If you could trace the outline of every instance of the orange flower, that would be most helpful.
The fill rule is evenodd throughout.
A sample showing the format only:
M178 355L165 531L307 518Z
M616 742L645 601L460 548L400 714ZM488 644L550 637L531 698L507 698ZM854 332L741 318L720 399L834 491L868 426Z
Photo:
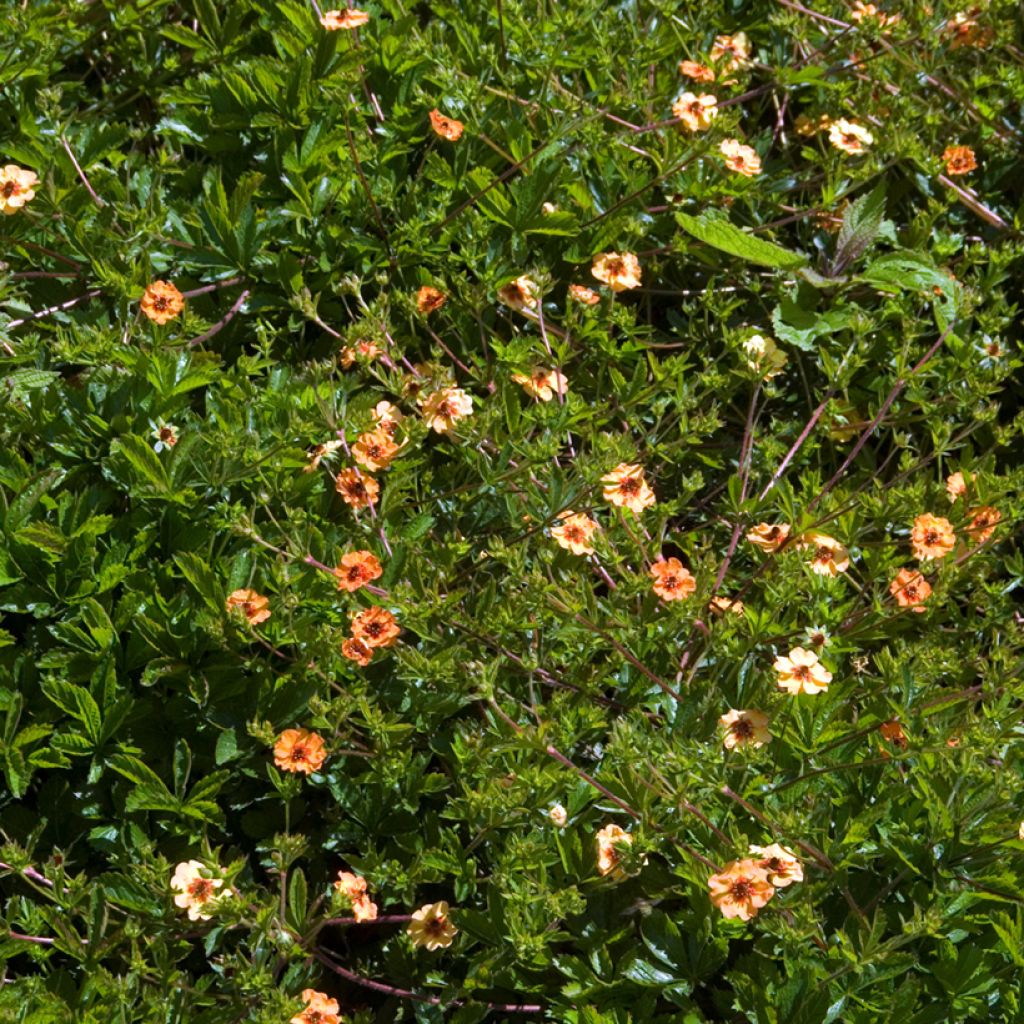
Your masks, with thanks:
M760 157L752 147L742 144L736 139L727 139L722 141L719 148L721 153L725 158L726 166L735 172L748 177L754 177L761 173L762 166Z
M865 152L874 141L873 136L869 131L855 122L844 119L838 119L830 124L829 131L829 139L834 147L847 153L856 155Z
M13 215L35 196L35 186L39 183L37 175L31 171L12 164L8 164L0 168L0 212L8 216Z
M752 919L773 897L775 890L759 862L752 859L743 859L729 863L723 872L711 876L708 881L711 901L726 918L738 918L744 921Z
M345 871L339 871L338 880L334 882L334 888L351 902L354 916L357 922L375 920L378 915L378 906L370 900L367 894L367 884L365 878Z
M443 115L435 108L429 114L431 125L436 134L450 141L457 141L463 133L465 125L460 121Z
M338 566L334 571L338 589L353 592L382 575L382 568L380 562L372 552L365 550L357 550L343 555Z
M895 719L882 723L879 727L879 731L884 738L903 751L908 747L908 740L904 732L900 723Z
M374 342L361 340L352 345L348 345L342 348L339 354L339 362L343 369L348 369L359 360L372 361L380 354L381 350Z
M226 609L229 614L236 609L240 609L250 625L257 625L268 619L271 615L268 598L251 589L240 589L232 592L226 600Z
M691 132L703 131L708 129L718 113L716 96L709 94L703 94L699 96L691 92L685 92L673 103L672 110L674 117L678 118L687 129Z
M789 537L792 528L787 524L770 524L762 522L751 529L745 536L748 541L763 550L770 552L776 552L785 544Z
M404 417L401 411L391 403L385 400L378 403L372 412L374 420L379 427L387 432L393 439L396 434L399 426Z
M417 292L417 308L420 313L424 314L428 314L440 308L447 300L447 296L438 289L424 284Z
M795 696L802 692L811 695L826 691L833 676L819 661L817 654L800 647L790 650L788 657L782 656L777 657L773 665L778 677L777 684L779 688Z
M890 592L900 607L908 607L917 613L923 613L925 609L925 603L932 593L932 588L925 578L918 572L902 568L890 585Z
M984 47L990 44L995 36L991 28L981 26L973 16L973 10L970 14L963 12L957 13L954 18L947 21L943 33L950 37L950 49L955 49L965 46Z
M847 549L835 539L823 533L812 532L802 536L797 544L799 549L813 548L814 552L810 566L813 572L818 574L833 577L849 568L850 561Z
M367 23L370 17L369 13L353 8L349 8L343 11L335 10L325 12L320 19L321 25L328 30L352 30Z
M738 710L730 709L726 714L720 717L719 723L727 729L722 743L727 750L748 745L758 748L772 741L772 736L768 728L769 716L761 711L753 710Z
M594 533L600 526L597 522L583 514L579 514L566 510L559 514L560 525L551 528L551 535L563 549L568 550L577 555L592 554L594 550L591 540Z
M429 951L450 946L457 932L449 918L449 905L445 900L432 904L424 905L412 915L407 931L414 946L425 946Z
M431 429L439 433L449 433L460 420L472 414L473 408L472 397L459 388L451 387L442 389L419 401L422 413Z
M581 285L573 284L569 286L568 292L570 297L579 302L586 305L594 305L600 302L600 295L591 289Z
M159 280L148 285L140 302L141 311L151 320L161 325L176 317L184 309L184 296L173 284Z
M969 535L977 545L989 540L1001 518L1001 514L996 508L987 506L970 509L968 514L972 517L966 528Z
M376 920L378 916L378 906L366 896L352 901L353 916L357 922Z
M529 376L522 374L512 374L512 380L520 385L533 397L545 402L551 401L558 394L564 395L568 389L568 383L566 377L558 370L552 370L542 367L534 367Z
M378 500L380 488L376 480L371 475L361 472L358 468L350 467L339 472L335 479L336 489L345 503L356 509L372 506Z
M603 497L609 503L616 506L628 508L638 515L646 508L654 505L656 500L653 492L646 482L643 467L636 464L619 463L612 471L601 478L603 485Z
M308 774L319 770L326 756L326 752L323 739L318 733L302 729L286 729L278 737L274 750L274 759L276 766L288 772Z
M672 557L666 560L655 562L650 569L650 574L654 581L651 589L665 602L685 599L695 591L696 583L694 577L681 563L677 558Z
M715 80L715 72L708 66L689 60L682 60L679 65L679 70L681 74L694 80L702 82L711 82Z
M536 283L526 275L521 275L498 289L497 294L500 301L513 309L519 310L536 308L538 301L538 289Z
M948 519L927 514L922 514L915 519L911 535L913 555L920 560L944 558L952 550L955 542L955 535L952 525Z
M363 640L355 637L345 638L341 646L341 651L344 657L355 662L361 666L365 666L369 664L372 658L373 654L372 648Z
M597 851L597 863L598 871L601 876L609 876L616 881L627 877L621 863L622 855L619 848L624 845L628 846L633 843L633 836L616 824L609 824L600 830L596 835Z
M364 610L355 615L352 622L352 631L353 639L358 639L371 648L393 646L401 631L394 616L389 610L375 606Z
M352 453L355 460L367 470L382 470L388 467L399 449L388 432L379 426L376 430L360 435L352 448Z
M641 283L641 269L636 255L629 252L621 253L608 252L598 255L593 261L591 271L594 277L608 285L615 292L639 287Z
M963 473L958 471L948 475L946 482L946 489L950 502L955 502L957 498L967 493L968 486ZM971 474L971 483L975 478L974 474Z
M303 991L301 999L306 1003L304 1010L291 1018L290 1024L340 1024L339 1007L337 1000L331 999L325 994L310 988Z
M900 14L888 15L878 10L873 3L864 3L860 0L855 0L854 9L851 13L852 20L859 22L870 19L878 21L880 27L898 23L901 19Z
M967 174L978 167L973 150L966 146L952 146L945 148L941 158L945 162L947 174L953 176Z
M721 58L728 55L729 59L725 66L725 70L732 70L745 65L749 63L750 49L750 41L744 32L739 32L733 35L720 35L715 39L710 56L711 62L716 62Z
M728 613L739 615L743 613L745 607L742 601L735 599L731 599L724 595L717 595L710 600L709 605L710 610L717 615L724 615Z
M778 844L771 844L766 847L751 845L749 851L757 856L759 865L766 873L768 881L776 888L782 888L803 880L802 865L793 852Z

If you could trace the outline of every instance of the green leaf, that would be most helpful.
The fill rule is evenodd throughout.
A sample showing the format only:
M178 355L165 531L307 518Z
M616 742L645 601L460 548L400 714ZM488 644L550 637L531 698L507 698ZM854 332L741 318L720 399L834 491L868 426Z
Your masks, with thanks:
M883 179L869 194L862 196L849 205L844 214L830 271L831 276L838 276L867 250L879 233L884 215L886 202L886 185Z
M288 922L292 927L301 932L304 926L307 914L307 884L303 871L298 868L293 868L288 879L288 890L287 899L288 911L287 916Z
M732 224L721 214L703 213L698 218L680 212L675 215L678 223L693 237L714 248L753 263L781 270L795 270L807 264L806 257L746 232Z

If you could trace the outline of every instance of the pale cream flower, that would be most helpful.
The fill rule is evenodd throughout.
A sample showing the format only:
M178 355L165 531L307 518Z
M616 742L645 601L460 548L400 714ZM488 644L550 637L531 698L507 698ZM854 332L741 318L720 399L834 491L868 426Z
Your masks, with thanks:
M765 871L769 882L776 888L782 888L803 880L803 870L800 862L792 851L774 842L766 847L750 845L750 853L756 855L759 864Z
M804 693L811 695L826 691L833 675L820 664L817 654L797 646L789 652L789 656L778 656L773 664L778 677L777 684L779 688L793 695Z
M195 859L178 864L170 882L171 890L177 890L174 900L175 905L183 909L187 908L189 920L209 920L212 916L208 911L215 908L217 900L231 895L230 889L221 894L216 891L223 886L223 879L211 877L211 872L200 862Z
M449 433L459 421L471 415L473 411L473 401L471 396L458 387L448 387L439 390L424 398L417 400L429 428L438 433Z

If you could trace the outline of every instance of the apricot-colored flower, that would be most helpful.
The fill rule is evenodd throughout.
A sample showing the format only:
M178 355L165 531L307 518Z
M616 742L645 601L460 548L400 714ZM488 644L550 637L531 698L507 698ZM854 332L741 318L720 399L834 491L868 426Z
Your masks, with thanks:
M551 401L558 394L564 395L568 389L568 382L565 376L558 370L554 370L543 367L534 367L530 375L520 374L512 374L512 380L520 385L533 397L546 402Z
M360 923L377 919L379 911L378 905L367 897L352 900L352 909L355 920Z
M389 432L379 426L375 430L362 434L353 445L352 454L355 460L365 469L374 471L387 469L396 454L399 450L399 446L395 444Z
M925 603L932 593L932 588L925 578L917 571L901 569L890 585L890 592L900 607L908 607L917 613L923 613L925 609Z
M859 154L865 152L874 141L873 134L857 123L840 117L831 123L829 129L829 139L834 147L849 154Z
M567 510L559 514L560 524L551 528L551 535L563 549L568 550L577 555L592 554L594 550L592 543L592 535L600 527L596 521L581 513L574 513Z
M278 737L274 750L274 760L277 767L288 772L310 774L320 769L326 757L326 751L323 739L318 733L303 729L286 729Z
M743 602L737 599L732 599L724 595L717 595L710 599L709 606L710 610L715 614L720 616L730 613L735 615L739 615L743 613L745 606Z
M753 177L761 173L762 166L760 157L752 147L742 144L738 139L726 139L721 142L719 148L721 153L725 159L726 166L731 170L744 176Z
M653 563L649 572L653 580L652 589L665 602L686 599L696 590L696 582L693 576L681 563L677 558L671 558Z
M333 10L325 12L320 19L321 24L325 29L333 31L338 30L352 30L369 22L370 16L367 12L353 8L342 10Z
M333 883L335 890L352 900L361 898L367 894L367 883L365 878L351 872L339 871L337 880Z
M646 482L643 467L637 464L621 463L600 479L604 485L603 496L608 503L616 506L628 508L638 515L646 508L654 505L656 501L654 493Z
M968 514L972 517L966 528L968 534L977 545L989 540L1001 518L1001 513L996 508L989 506L983 506L969 510Z
M941 559L952 551L955 541L954 528L948 519L928 514L922 514L915 519L911 535L912 548L914 556L919 559Z
M905 750L908 745L908 739L899 721L894 719L882 723L879 727L879 731L884 739L890 742L900 749Z
M437 288L428 285L424 285L417 291L417 308L420 313L424 314L428 314L440 308L447 300L447 296Z
M0 212L8 216L13 215L35 197L35 186L39 183L37 175L31 171L9 163L0 169Z
M357 550L343 555L338 566L334 571L338 589L353 592L382 575L382 567L376 556L368 550Z
M372 414L376 424L393 438L396 434L404 416L400 409L388 401L383 400L374 407Z
M373 650L364 640L353 637L349 637L342 642L341 651L344 657L355 662L361 666L365 666L369 664L372 659L373 654Z
M968 485L963 473L960 471L956 471L948 476L945 485L950 502L954 502L960 497L967 493ZM975 478L974 474L971 474L971 483Z
M778 677L777 684L779 688L793 695L804 693L811 695L826 691L833 676L819 661L817 654L797 646L789 652L789 656L778 656L773 664Z
M857 23L867 20L877 20L880 27L898 23L901 19L900 14L888 15L881 11L872 3L864 3L860 0L855 0L851 18Z
M303 468L303 472L309 473L315 471L319 466L322 460L343 446L341 440L336 440L314 445L307 449L306 456L308 460L308 464Z
M725 70L732 70L748 64L751 50L749 39L743 31L730 35L719 35L715 40L710 55L711 62L716 62L723 57L728 56L729 60L725 65Z
M955 49L965 46L984 47L990 44L995 36L991 28L979 24L977 20L973 17L974 11L970 13L960 12L951 19L947 21L944 30L944 34L950 37L950 49Z
M696 95L692 92L685 92L677 98L672 107L673 116L681 121L690 132L694 132L707 130L718 113L716 96L709 94Z
M705 82L711 82L715 80L715 72L709 67L700 63L688 60L682 60L679 65L679 70L681 74L696 81Z
M359 340L352 345L347 345L342 348L339 354L339 361L342 368L347 370L358 361L372 362L381 353L381 349L372 341Z
M784 369L788 361L787 353L779 348L774 339L760 334L754 334L743 341L742 346L748 356L747 361L749 367L762 375L767 380L778 376Z
M354 467L350 467L340 471L335 478L336 489L343 501L351 507L357 509L372 506L378 500L380 488L376 480L370 475Z
M756 855L759 866L765 871L768 881L776 888L782 888L803 880L803 872L801 863L792 851L774 842L766 847L750 845L750 853Z
M250 625L257 625L268 619L271 615L268 598L251 589L240 589L232 592L228 597L226 603L226 609L229 614L236 609L240 609Z
M305 1009L291 1018L290 1024L340 1024L339 1009L339 1003L325 994L310 988L303 990L301 998L306 1004Z
M448 387L440 390L418 401L423 415L429 427L434 431L440 433L449 433L459 421L471 415L473 411L473 398L459 387Z
M954 176L966 174L976 169L978 165L973 150L966 146L950 146L945 149L941 158L945 162L947 174Z
M414 913L408 927L408 933L414 946L419 947L424 946L430 951L451 945L457 930L449 920L449 905L445 900L425 905Z
M621 847L633 844L633 836L616 824L609 824L600 830L596 835L597 853L597 866L600 876L609 876L616 881L626 877L621 862L622 858Z
M443 115L435 108L429 114L431 125L436 134L450 141L457 141L463 133L465 125L460 121Z
M532 309L538 305L538 288L535 282L526 275L521 275L498 289L497 294L500 301L515 310Z
M374 605L356 614L352 621L352 638L361 640L368 646L372 648L393 646L401 632L394 615L389 610Z
M769 715L757 710L740 710L730 709L726 714L720 717L719 722L726 730L722 744L728 749L749 745L757 749L770 742L773 738L768 728Z
M750 921L773 897L775 890L759 862L750 858L730 862L723 872L712 875L708 880L711 901L726 918L738 918L744 921Z
M834 538L822 533L812 532L801 536L798 542L798 549L814 548L810 567L816 574L834 577L839 573L847 571L850 563L849 554L846 548Z
M216 891L223 886L223 880L212 876L212 872L196 859L178 864L170 882L170 889L178 891L173 900L176 906L183 909L187 908L189 921L208 920L213 916L208 912L219 898L223 898L231 895L230 890L220 893Z
M184 307L184 296L173 284L159 280L148 285L140 302L141 309L145 316L154 322L163 325L180 314Z
M608 285L615 293L639 287L641 283L641 270L639 262L635 254L629 252L619 253L610 252L601 254L594 258L591 270L594 277Z
M548 816L552 823L556 825L558 828L562 828L566 825L568 818L567 812L563 805L556 803L548 810Z
M784 523L778 524L771 524L763 522L750 529L745 536L747 541L768 552L777 552L787 541L791 531L790 525Z
M585 305L594 305L600 302L600 295L591 289L578 284L571 284L568 290L569 296L575 300Z

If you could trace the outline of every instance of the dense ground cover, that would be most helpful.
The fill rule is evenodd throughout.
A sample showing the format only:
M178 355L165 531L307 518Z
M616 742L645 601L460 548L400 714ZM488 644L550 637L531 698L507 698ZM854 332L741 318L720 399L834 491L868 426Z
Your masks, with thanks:
M395 0L328 14L299 1L4 3L8 27L0 68L0 768L0 1020L34 1022L512 1021L854 1024L1024 1020L1022 627L1021 181L1024 48L1017 4L732 2L410 4Z

